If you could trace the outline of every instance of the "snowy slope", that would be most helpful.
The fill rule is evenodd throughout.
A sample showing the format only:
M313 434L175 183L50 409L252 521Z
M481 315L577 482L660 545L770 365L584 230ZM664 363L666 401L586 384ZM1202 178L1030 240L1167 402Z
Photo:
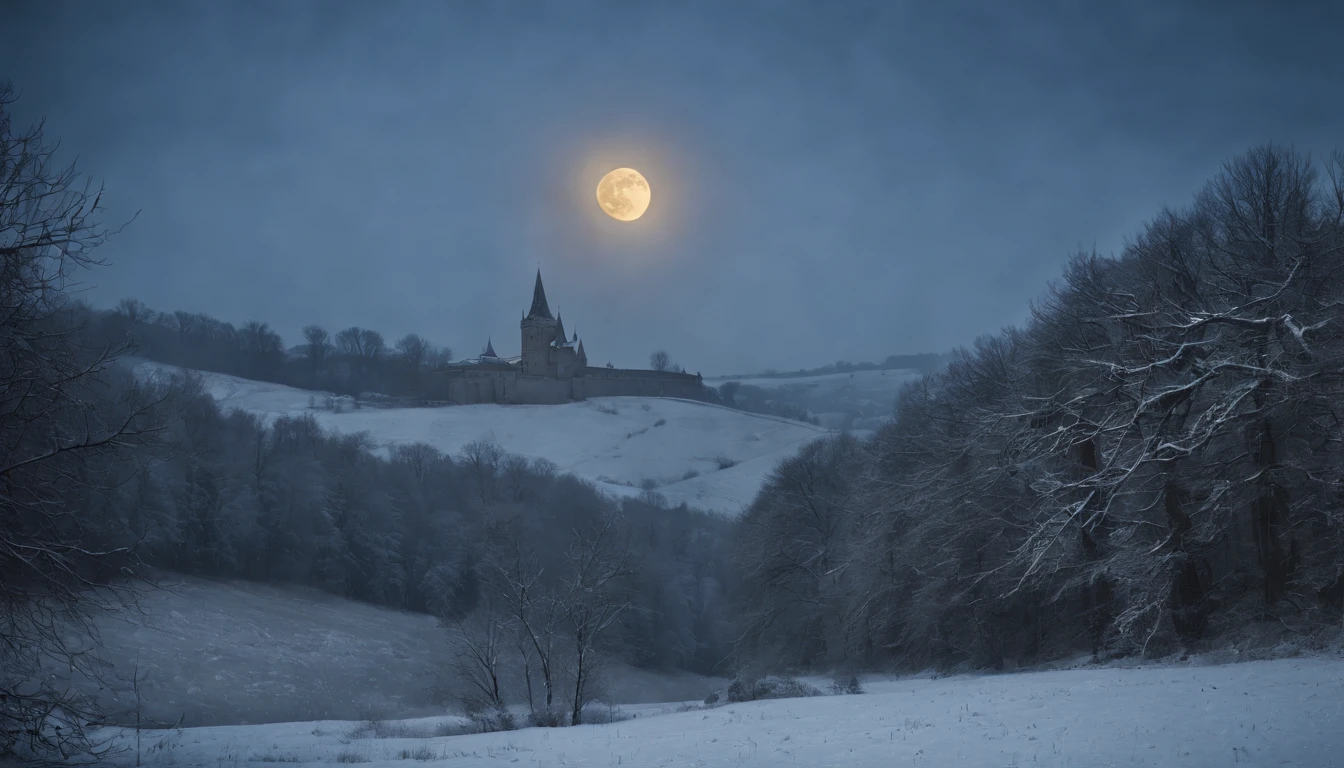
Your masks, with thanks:
M97 625L107 659L127 676L138 663L144 692L143 717L152 722L173 723L181 717L186 726L306 720L317 718L403 717L441 712L430 689L434 673L448 669L446 635L433 617L344 599L311 588L232 581L223 583L175 575L139 596L139 611L97 616ZM619 702L669 701L704 696L724 681L686 673L658 674L611 663L605 677L606 690ZM103 705L113 716L125 712L128 702L103 691Z
M796 766L1001 768L1008 766L1063 768L1115 766L1300 767L1340 766L1344 745L1344 662L1336 658L1259 662L1213 667L1097 668L991 676L868 682L868 694L757 702L681 712L645 707L636 719L611 724L439 737L428 736L444 719L407 722L406 728L426 738L359 739L352 722L317 722L191 729L146 734L142 765L187 768L279 762L310 766L357 762L376 768L408 765L406 757L454 768L509 766L699 766L705 768ZM135 765L134 753L121 756L121 765Z
M852 389L870 393L895 395L903 384L924 375L920 371L904 369L868 370L795 377L755 377L706 379L706 383L716 387L729 381L736 381L743 385L759 387L763 389L804 389L822 393Z
M925 375L920 371L907 369L869 370L796 377L748 377L707 379L706 384L717 387L730 381L764 390L768 399L795 404L807 410L827 426L857 430L874 429L890 418L893 407L904 385Z
M310 409L310 399L322 404L326 394L214 373L202 373L206 387L224 409L240 409L270 417L311 411L325 428L345 433L367 431L381 444L425 442L451 455L478 438L492 440L508 452L551 461L561 469L593 481L615 494L634 495L645 481L651 481L672 505L683 502L709 510L736 513L749 503L772 468L804 444L828 433L813 425L684 400L634 397L596 398L581 402L547 406L472 405L437 408L357 409L337 413L323 409ZM145 376L174 372L179 369L147 361L133 361L137 374ZM737 465L720 470L720 457ZM691 471L699 476L682 480Z

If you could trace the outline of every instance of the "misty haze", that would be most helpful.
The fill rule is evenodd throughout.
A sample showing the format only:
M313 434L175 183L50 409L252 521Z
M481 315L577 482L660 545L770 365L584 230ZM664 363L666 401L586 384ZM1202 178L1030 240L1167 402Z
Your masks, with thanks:
M1344 10L1330 3L1069 3L570 0L493 1L228 0L175 3L14 0L0 17L0 764L178 768L257 766L932 766L1340 766L1344 740L1344 104Z

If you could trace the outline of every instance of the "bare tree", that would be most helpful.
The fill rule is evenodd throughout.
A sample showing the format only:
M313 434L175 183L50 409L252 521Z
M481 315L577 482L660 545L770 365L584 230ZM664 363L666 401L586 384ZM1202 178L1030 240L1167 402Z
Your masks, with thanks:
M500 610L507 612L516 634L520 658L528 675L529 699L531 695L530 670L534 656L542 679L546 717L553 718L557 678L558 643L562 616L554 591L554 584L543 578L546 574L536 554L525 543L517 521L513 521L497 533L498 546L490 557L487 572L487 583L500 600Z
M670 369L672 364L669 354L663 350L657 350L650 355L650 368L656 371L666 371Z
M133 341L140 326L152 323L155 319L155 313L142 302L133 298L125 298L117 303L116 311L126 322L127 333L131 335Z
M468 472L479 499L484 504L493 504L497 498L500 470L506 454L497 444L487 440L476 440L464 446L460 455L461 462Z
M267 323L256 321L249 321L239 332L243 352L246 357L251 375L257 378L267 378L273 376L283 360L284 352L282 339Z
M303 332L306 343L304 349L310 365L312 381L315 387L322 367L325 363L327 355L331 348L330 337L327 331L318 325L313 324L304 327Z
M385 345L382 335L375 331L353 326L337 333L335 338L336 346L343 354L353 358L359 373L359 379L355 383L356 387L370 383L368 378L375 373L385 352Z
M424 363L429 370L439 370L451 363L453 356L453 352L451 348L447 347L441 347L433 350Z
M508 633L502 618L488 601L467 617L449 624L450 641L453 645L454 667L461 681L466 685L467 691L461 697L463 705L469 713L484 712L501 713L506 711L501 685L504 652L508 641Z
M385 343L381 334L373 330L365 329L360 332L360 342L361 356L371 364L376 364L384 355L386 351Z
M421 383L423 373L426 367L435 356L434 346L418 334L410 333L401 338L397 343L396 348L400 359L406 367L412 391L417 398L423 395Z
M365 330L356 326L352 326L337 333L335 339L337 348L344 354L355 357L361 357L365 355L363 344Z
M133 573L134 557L128 549L103 547L108 538L80 515L84 503L103 492L100 465L147 436L145 411L125 401L112 401L95 380L107 367L115 350L81 348L66 292L77 285L78 273L99 263L93 252L110 234L98 221L101 190L82 184L73 166L58 167L40 125L18 132L11 123L12 88L0 87L0 329L0 599L5 613L0 622L0 756L33 756L63 759L98 749L85 733L84 724L96 715L93 701L52 684L51 665L59 665L98 678L97 635L90 618L93 609L117 604L127 595L116 576Z
M573 533L566 558L569 573L564 578L560 596L560 606L573 644L574 660L574 687L572 693L571 725L580 725L588 687L597 667L600 644L607 632L630 605L624 580L633 574L630 564L631 551L628 540L620 530L616 518L608 513L588 530Z

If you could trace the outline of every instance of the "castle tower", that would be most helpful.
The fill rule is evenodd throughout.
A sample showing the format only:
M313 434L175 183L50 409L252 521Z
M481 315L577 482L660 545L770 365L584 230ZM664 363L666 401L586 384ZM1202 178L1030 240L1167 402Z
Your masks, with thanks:
M533 299L531 307L520 323L522 356L521 361L522 374L532 376L547 376L551 342L556 338L557 324L549 309L539 269L535 282Z

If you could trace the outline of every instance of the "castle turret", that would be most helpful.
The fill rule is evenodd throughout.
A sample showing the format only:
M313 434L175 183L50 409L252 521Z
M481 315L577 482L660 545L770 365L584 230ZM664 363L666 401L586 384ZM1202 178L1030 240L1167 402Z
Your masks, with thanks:
M536 319L553 320L545 294L544 288L539 270L537 270L533 299L531 307L526 317L528 319Z
M531 307L520 323L522 344L521 367L523 375L538 376L547 376L550 359L549 351L551 342L556 338L557 322L551 315L539 270L537 271L534 293Z

